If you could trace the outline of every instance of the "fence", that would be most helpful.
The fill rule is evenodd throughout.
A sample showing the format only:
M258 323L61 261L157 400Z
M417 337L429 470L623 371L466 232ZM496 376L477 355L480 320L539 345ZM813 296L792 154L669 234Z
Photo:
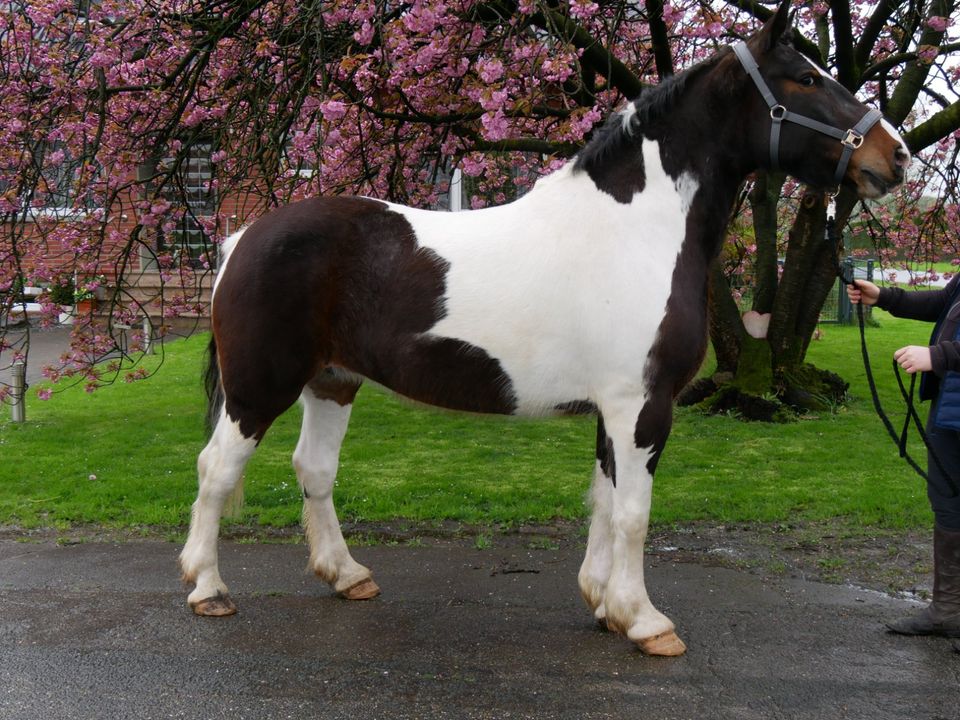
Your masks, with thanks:
M856 313L847 296L844 283L838 279L834 287L827 296L820 314L820 323L852 324L856 322ZM854 278L873 281L875 261L872 259L862 260L850 258L846 258L841 263L845 276L850 277L851 271ZM870 316L871 308L865 305L865 318Z

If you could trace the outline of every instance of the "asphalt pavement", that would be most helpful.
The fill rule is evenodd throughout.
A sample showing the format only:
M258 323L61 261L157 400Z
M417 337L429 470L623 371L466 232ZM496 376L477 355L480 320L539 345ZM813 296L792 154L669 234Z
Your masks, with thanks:
M422 544L355 548L355 557L372 568L384 594L369 602L346 602L304 571L307 552L303 545L222 543L221 568L241 611L230 618L197 618L188 610L176 569L177 544L158 542L91 542L62 546L48 540L0 539L0 719L13 720L133 718L330 719L654 718L658 720L838 718L952 720L960 717L960 656L945 639L893 637L880 624L917 606L870 591L787 578L770 578L651 555L646 579L654 602L674 619L689 651L680 658L646 658L621 637L598 629L579 597L575 579L583 548L534 549L518 544L479 549L469 542L425 540Z
M27 358L26 376L28 384L32 385L43 380L43 367L57 364L61 355L68 349L71 328L67 326L56 326L50 328L30 327L30 346ZM0 383L12 383L11 357L5 352L0 355ZM6 340L15 346L21 352L26 329L22 327L15 327L8 330Z

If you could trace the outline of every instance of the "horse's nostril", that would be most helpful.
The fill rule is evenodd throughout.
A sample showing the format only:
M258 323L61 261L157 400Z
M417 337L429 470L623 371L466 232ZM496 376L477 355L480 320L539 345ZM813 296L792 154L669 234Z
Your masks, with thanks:
M894 154L896 163L901 169L906 167L911 162L911 156L904 146L898 146L896 149Z

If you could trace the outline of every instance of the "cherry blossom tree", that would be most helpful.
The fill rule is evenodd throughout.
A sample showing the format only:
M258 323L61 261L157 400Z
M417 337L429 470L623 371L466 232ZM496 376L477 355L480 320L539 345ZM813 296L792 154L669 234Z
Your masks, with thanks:
M41 323L55 323L63 294L98 296L99 310L76 319L72 351L48 375L79 378L91 390L107 381L142 377L140 319L150 316L160 333L180 319L204 315L218 243L238 225L277 205L317 193L359 193L426 207L443 207L454 171L461 175L470 208L509 201L575 154L604 116L651 85L754 30L773 10L757 2L578 0L149 0L21 0L2 4L0 19L0 367L29 353L29 329L19 324L25 287L40 287ZM890 202L865 208L841 192L837 218L876 240L884 257L934 258L956 256L958 98L954 2L939 0L929 3L799 3L797 45L863 99L881 107L920 158L908 188ZM833 283L837 249L823 247L823 197L781 176L758 176L731 226L729 245L715 271L712 333L721 381L757 395L775 393L798 405L812 398L803 360L824 299ZM755 311L772 314L768 337L753 342L740 321L745 286Z

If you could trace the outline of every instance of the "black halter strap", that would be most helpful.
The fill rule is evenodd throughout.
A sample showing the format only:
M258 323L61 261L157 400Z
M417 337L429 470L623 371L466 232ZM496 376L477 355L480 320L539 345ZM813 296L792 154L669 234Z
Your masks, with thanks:
M834 177L834 184L837 188L845 174L850 159L854 151L862 145L865 135L882 117L881 111L870 109L852 129L843 130L790 111L777 101L760 74L758 66L745 42L741 41L732 47L741 64L752 79L769 107L771 119L770 152L772 170L779 170L779 150L781 126L785 122L793 122L834 138L841 142L843 148Z

